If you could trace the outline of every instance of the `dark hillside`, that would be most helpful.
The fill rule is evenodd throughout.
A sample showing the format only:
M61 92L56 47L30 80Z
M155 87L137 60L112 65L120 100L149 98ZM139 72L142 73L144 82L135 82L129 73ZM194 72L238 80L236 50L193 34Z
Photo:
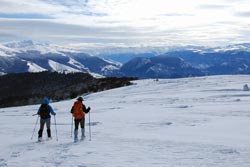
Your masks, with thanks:
M0 76L0 107L6 107L24 105L36 104L41 102L42 98L46 97L50 98L54 101L58 101L60 100L74 98L79 95L86 93L88 93L100 91L119 87L128 85L132 84L129 82L134 78L107 78L97 79L86 73L72 73L66 74L54 72L42 72L40 73L27 73L11 74Z

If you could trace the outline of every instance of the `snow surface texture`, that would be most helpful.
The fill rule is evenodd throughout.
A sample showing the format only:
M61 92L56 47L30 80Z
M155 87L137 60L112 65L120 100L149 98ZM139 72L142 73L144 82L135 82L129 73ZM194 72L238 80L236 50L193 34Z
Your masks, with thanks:
M37 112L38 105L0 109L0 120L1 124L0 133L0 167L7 166L46 167L44 166L87 167L249 167L250 163L250 91L243 91L243 85L250 83L250 76L237 75L239 76L216 76L180 79L166 79L157 81L151 80L144 80L136 81L136 85L106 91L89 95L84 97L86 106L91 106L91 122L92 140L89 141L88 114L86 118L86 139L82 142L74 143L70 136L72 116L69 112L74 100L70 100L51 104L57 113L56 118L59 141L56 141L54 120L52 116L52 132L53 140L40 143L36 143L38 126L33 140L30 139L34 128L37 117L31 115Z

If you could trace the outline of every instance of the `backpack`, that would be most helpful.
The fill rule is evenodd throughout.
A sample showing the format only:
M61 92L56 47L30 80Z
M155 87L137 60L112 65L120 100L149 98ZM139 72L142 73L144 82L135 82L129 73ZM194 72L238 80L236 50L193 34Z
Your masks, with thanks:
M85 113L83 111L83 105L80 101L76 101L74 104L73 109L73 115L75 118L76 119L80 119L84 117L85 115Z
M48 104L41 104L40 109L40 117L44 119L52 117L50 115L50 110Z

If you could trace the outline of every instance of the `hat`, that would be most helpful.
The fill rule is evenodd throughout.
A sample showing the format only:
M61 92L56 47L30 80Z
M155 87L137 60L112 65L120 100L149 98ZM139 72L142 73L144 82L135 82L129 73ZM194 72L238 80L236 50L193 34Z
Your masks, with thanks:
M83 98L82 97L78 97L77 100L79 101L83 101Z
M44 98L43 100L43 104L49 104L49 102L50 102L48 98Z

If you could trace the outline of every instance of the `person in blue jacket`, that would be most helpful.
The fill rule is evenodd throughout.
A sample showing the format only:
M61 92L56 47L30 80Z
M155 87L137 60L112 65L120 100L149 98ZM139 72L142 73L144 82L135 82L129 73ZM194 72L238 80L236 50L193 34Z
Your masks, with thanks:
M51 114L55 116L56 114L53 109L49 104L49 102L50 102L48 98L44 98L42 103L38 110L37 114L40 116L40 128L38 132L38 141L42 141L42 137L44 126L46 123L47 131L48 139L52 139L51 134L50 126L51 122L50 121L51 117L50 113Z

